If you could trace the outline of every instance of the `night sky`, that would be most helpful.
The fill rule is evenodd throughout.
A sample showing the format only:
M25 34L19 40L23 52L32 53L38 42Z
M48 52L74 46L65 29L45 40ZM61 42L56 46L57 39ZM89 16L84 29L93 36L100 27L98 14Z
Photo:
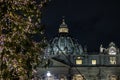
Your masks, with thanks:
M88 51L99 51L99 48L100 44L103 44L103 47L107 47L108 45L111 41L114 42L120 49L120 5L119 0L50 0L52 1L48 4L47 5L42 14L42 22L46 27L46 35L48 39L52 39L58 33L58 29L62 21L62 16L65 16L65 21L69 28L71 36L72 36L79 41L79 42L83 47L86 45L87 45Z

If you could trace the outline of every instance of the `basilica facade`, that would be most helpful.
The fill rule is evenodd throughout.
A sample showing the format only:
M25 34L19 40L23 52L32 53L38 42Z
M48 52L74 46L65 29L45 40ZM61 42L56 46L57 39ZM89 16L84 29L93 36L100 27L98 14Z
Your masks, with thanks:
M59 28L59 32L58 36L57 36L53 39L49 41L48 45L45 50L45 54L44 57L49 60L49 64L47 68L41 67L38 68L38 72L37 75L38 76L40 80L120 80L120 54L119 49L112 41L105 49L101 44L100 47L100 51L98 52L87 52L87 50L82 48L82 46L78 43L76 39L75 39L69 35L69 30L67 25L63 19L62 23Z

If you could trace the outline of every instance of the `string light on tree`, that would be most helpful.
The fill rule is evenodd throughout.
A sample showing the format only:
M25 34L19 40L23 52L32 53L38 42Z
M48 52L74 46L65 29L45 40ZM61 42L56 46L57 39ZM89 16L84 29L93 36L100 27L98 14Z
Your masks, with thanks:
M41 18L41 11L44 6L45 8L46 3L50 1L48 0L9 0L0 0L0 6L1 4L0 11L0 34L4 35L4 37L0 35L0 74L0 80L30 80L33 75L32 73L33 71L41 61L43 59L38 59L40 58L39 56L43 53L42 49L43 47L42 45L44 44L41 39L41 43L43 44L38 43L33 40L33 36L36 34L39 34L44 37L41 33L43 30L44 29L40 22ZM43 37L42 39L44 39Z

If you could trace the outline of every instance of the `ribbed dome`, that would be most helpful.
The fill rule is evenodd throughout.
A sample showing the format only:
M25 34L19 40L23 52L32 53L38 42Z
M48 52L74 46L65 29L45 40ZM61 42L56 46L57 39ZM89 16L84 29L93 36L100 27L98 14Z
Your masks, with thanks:
M77 44L79 43L70 37L68 36L58 36L60 37L55 37L48 46L47 49L47 53L50 55L60 55L64 53L65 54L74 54L72 55L80 54L84 51L83 50L81 46L82 45Z
M46 49L46 53L49 55L61 55L66 54L67 56L67 54L71 55L75 55L80 54L84 51L83 50L80 44L74 39L68 35L70 33L67 33L63 32L64 33L60 32L62 33L59 33L59 35L50 41L50 42L47 48ZM60 29L62 24L63 27L63 23L60 25ZM66 29L69 29L67 28L69 27L65 26ZM65 25L65 22L64 23Z

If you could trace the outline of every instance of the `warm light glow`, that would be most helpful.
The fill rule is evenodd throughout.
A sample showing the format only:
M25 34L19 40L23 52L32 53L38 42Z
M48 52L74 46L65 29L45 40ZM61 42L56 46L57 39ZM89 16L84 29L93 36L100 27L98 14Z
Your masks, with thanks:
M81 59L77 59L76 61L76 65L77 63L78 65L82 64L82 60Z
M116 57L110 57L110 64L116 64Z
M68 33L68 28L59 28L59 33Z
M83 79L82 75L78 74L76 74L73 76L73 80L83 80Z
M92 60L92 64L95 65L96 65L96 60Z
M117 76L116 75L112 75L111 77L110 75L110 80L117 80Z

